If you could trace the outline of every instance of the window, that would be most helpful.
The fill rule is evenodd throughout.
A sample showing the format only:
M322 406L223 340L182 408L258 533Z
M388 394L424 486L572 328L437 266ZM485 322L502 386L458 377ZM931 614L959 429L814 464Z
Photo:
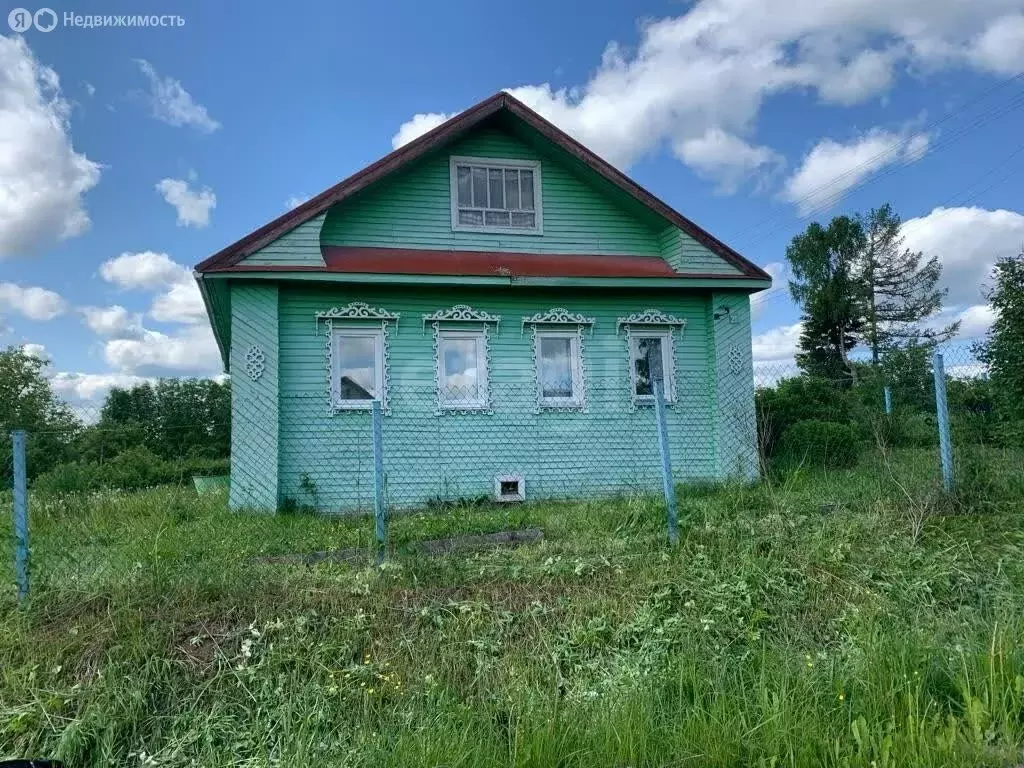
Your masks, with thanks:
M440 330L438 334L438 368L439 404L441 408L466 409L486 408L488 404L487 391L487 374L486 336L484 331L470 331Z
M461 157L452 157L450 162L452 226L453 230L527 234L541 234L542 222L540 163L535 161Z
M332 333L332 369L331 389L334 408L345 409L370 408L373 400L384 399L383 350L383 330L379 328L362 328L334 327Z
M572 407L581 405L583 400L582 366L579 333L573 332L537 331L536 358L539 402L541 406L567 406Z
M654 392L653 385L655 380L662 380L665 400L670 401L674 399L674 383L672 379L672 340L670 331L642 331L630 333L631 388L634 398L639 401L653 400Z

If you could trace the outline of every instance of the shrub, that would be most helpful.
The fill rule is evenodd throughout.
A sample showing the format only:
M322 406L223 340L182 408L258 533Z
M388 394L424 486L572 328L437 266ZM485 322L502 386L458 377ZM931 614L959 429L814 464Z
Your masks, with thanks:
M844 468L854 466L858 459L861 445L857 429L851 425L834 422L814 420L803 420L792 425L783 432L778 445L777 456L787 463L804 463L831 468Z
M78 493L105 488L136 490L162 485L191 485L193 475L223 475L229 473L228 460L199 458L175 460L164 460L142 445L124 451L106 462L78 462L62 464L39 476L33 485L35 489L45 493L63 494Z
M755 401L757 414L759 449L763 458L768 459L775 455L782 434L793 425L800 421L815 420L830 422L847 422L851 420L854 407L853 397L849 390L838 388L831 382L806 376L781 380L775 387L757 390Z

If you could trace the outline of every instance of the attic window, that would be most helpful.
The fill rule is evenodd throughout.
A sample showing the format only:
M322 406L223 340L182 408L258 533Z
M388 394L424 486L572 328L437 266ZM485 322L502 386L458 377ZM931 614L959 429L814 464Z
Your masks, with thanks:
M536 161L452 156L450 161L452 230L467 231L524 234L542 234L541 177L540 163Z

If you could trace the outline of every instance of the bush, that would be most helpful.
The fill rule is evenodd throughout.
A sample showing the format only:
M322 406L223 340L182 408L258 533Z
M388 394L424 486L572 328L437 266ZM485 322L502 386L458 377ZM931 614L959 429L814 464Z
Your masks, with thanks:
M788 463L803 463L830 468L845 468L854 466L857 462L861 446L857 429L853 426L834 422L814 420L803 420L792 425L783 432L778 445L777 457Z
M145 447L138 446L129 449L105 462L78 462L62 464L39 476L32 487L42 492L60 494L82 493L103 488L127 490L137 490L162 485L191 485L193 475L223 475L229 472L228 460L198 458L175 460L164 460Z
M764 460L773 457L779 447L779 441L784 432L798 422L810 420L830 422L847 422L851 420L855 404L851 392L837 387L832 382L805 376L781 380L774 388L757 390L755 400L757 415L759 449Z
M938 446L938 436L936 420L934 415L904 409L895 411L892 415L879 414L874 417L870 427L872 439L887 448L924 448Z

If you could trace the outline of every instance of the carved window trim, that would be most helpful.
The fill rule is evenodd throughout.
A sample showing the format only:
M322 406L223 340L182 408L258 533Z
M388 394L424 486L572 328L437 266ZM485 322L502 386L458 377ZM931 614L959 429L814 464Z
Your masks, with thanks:
M595 319L558 307L522 318L522 331L530 325L534 355L535 412L550 411L587 412L587 378L584 342L584 329L589 327L592 331ZM575 351L572 362L572 370L574 391L579 393L574 398L545 398L542 391L541 374L541 339L545 336L568 337L573 339Z
M654 308L648 308L640 312L617 318L617 332L625 328L625 350L627 363L629 407L633 410L640 406L653 406L654 400L652 395L636 395L636 373L633 357L633 337L649 336L663 338L663 365L665 377L665 397L666 405L671 406L677 401L677 372L675 348L675 336L677 329L681 338L686 326L686 319L676 317Z
M496 331L500 324L500 317L464 304L458 304L446 309L422 315L424 331L428 323L432 326L436 400L435 415L462 413L474 413L493 414L493 397L489 379L491 368L491 358L489 325L494 324ZM440 346L441 337L444 330L469 330L482 334L483 339L484 399L482 404L465 405L443 400L442 393Z
M344 307L335 307L315 313L315 320L318 333L322 322L324 328L326 355L326 376L328 407L328 412L331 416L341 412L361 411L371 407L372 400L368 401L365 407L352 405L350 401L340 401L335 397L334 378L334 332L345 328L360 329L375 329L379 327L381 343L381 365L382 369L381 400L382 411L386 415L390 414L389 392L390 388L389 371L389 335L392 324L397 327L401 313L392 313L381 308L371 306L363 302L352 302Z

